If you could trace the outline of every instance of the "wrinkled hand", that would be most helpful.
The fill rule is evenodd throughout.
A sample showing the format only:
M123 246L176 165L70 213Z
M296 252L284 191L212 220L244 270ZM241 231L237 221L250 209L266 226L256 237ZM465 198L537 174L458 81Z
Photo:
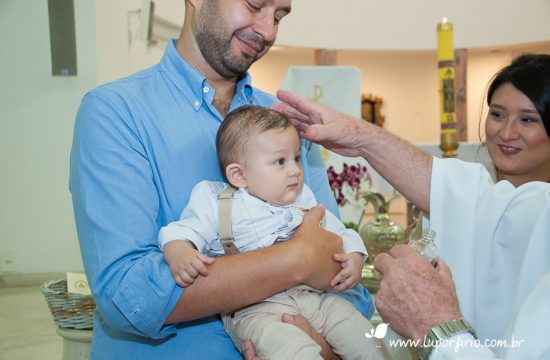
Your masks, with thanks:
M341 264L342 270L335 276L331 282L334 290L343 291L353 287L358 284L361 279L362 271L364 264L362 253L355 252L348 254L336 254L332 257Z
M278 98L284 102L271 105L271 108L285 115L298 130L302 137L322 145L328 149L344 156L356 157L361 156L360 151L363 147L362 143L365 141L365 137L362 133L361 128L368 126L366 122L335 110L331 108L295 94L291 92L282 90L277 92Z
M433 327L445 322L461 318L455 287L450 270L446 264L440 260L433 266L427 260L408 245L397 245L387 253L383 253L377 256L374 261L374 267L384 275L375 299L376 306L384 322L388 323L399 334L413 340L423 340L426 333Z
M340 270L340 264L333 260L333 255L343 253L341 237L334 233L324 230L319 224L324 215L324 208L320 205L309 210L294 235L291 241L294 242L295 250L300 257L297 271L301 274L301 282L319 290L327 290L332 288L330 282Z
M283 314L282 321L286 323L292 324L299 328L312 338L315 342L321 346L321 356L325 359L341 359L332 350L330 345L311 325L302 315L295 315ZM260 360L256 353L254 346L250 341L246 340L242 343L243 353L245 360Z
M206 266L214 263L214 259L206 256L198 252L194 247L192 243L186 240L176 240L168 243L164 246L163 250L166 261L169 264L171 272L177 284L182 287L186 287L191 285L199 275L206 276L209 274Z

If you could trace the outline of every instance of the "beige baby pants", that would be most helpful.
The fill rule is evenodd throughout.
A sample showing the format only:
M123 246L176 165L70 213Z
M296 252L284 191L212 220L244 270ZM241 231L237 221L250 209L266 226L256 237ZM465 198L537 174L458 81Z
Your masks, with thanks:
M299 286L273 296L262 302L223 316L225 328L237 347L242 351L241 344L244 339L250 340L254 344L258 357L264 360L279 359L287 360L292 359L323 359L320 355L321 348L304 332L292 324L283 323L281 319L283 313L304 316L310 323L327 341L332 347L334 352L344 359L390 359L389 355L381 339L367 338L364 333L371 332L372 326L369 321L360 314L350 302L333 293L319 292L307 286Z

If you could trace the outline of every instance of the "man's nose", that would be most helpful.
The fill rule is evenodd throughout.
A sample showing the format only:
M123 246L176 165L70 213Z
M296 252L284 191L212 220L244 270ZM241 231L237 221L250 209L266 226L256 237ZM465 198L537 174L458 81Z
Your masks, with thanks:
M278 27L275 23L274 13L270 11L265 11L257 14L256 20L253 29L255 32L262 36L267 46L271 46L275 41L277 34Z

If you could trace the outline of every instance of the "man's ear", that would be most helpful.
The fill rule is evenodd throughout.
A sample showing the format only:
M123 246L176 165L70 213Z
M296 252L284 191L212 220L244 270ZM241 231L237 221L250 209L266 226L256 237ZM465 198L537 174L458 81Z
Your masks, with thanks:
M230 184L238 188L243 188L247 187L247 183L246 178L244 173L244 169L243 165L236 163L230 163L226 168L226 176Z

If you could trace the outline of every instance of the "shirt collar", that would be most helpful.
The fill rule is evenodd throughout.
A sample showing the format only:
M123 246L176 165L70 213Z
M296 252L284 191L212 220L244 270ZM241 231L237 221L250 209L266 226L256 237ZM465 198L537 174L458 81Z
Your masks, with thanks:
M212 103L213 95L213 90L204 75L183 59L176 49L176 39L173 39L168 42L164 55L160 62L160 67L170 75L171 80L183 93L197 111L200 109L204 102ZM236 83L236 94L230 110L253 102L254 90L251 84L251 77L248 72Z
M250 75L247 71L244 76L237 82L237 87L236 94L240 94L245 101L248 102L252 101L254 90L251 84L251 77Z
M277 209L283 209L290 208L288 209L296 208L296 204L292 203L287 205L277 205L260 199L250 194L247 188L238 188L237 194L241 194L240 195L243 200L251 202L257 205L265 206L270 209L273 210L277 211Z

